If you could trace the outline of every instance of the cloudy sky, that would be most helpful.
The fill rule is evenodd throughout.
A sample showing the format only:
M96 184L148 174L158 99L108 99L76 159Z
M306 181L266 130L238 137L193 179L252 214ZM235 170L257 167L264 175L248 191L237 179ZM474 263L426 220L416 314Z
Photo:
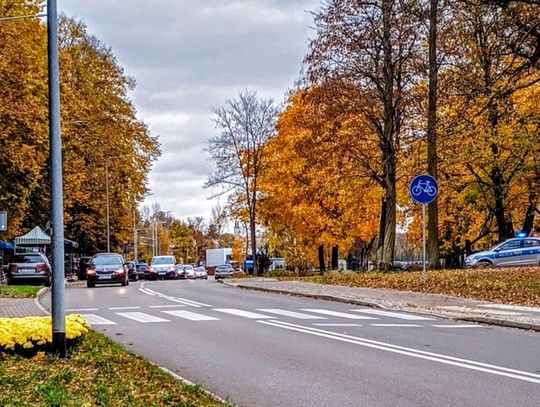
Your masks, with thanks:
M132 96L140 118L147 123L153 135L158 135L162 146L162 156L154 166L149 178L152 195L147 198L146 203L160 202L161 209L183 219L189 216L209 217L211 209L217 201L208 199L212 192L202 187L213 167L205 150L206 140L216 133L212 119L211 107L220 107L227 99L235 98L240 90L246 89L256 90L262 97L271 97L278 103L284 100L285 94L299 76L302 60L306 52L308 38L313 35L311 11L317 10L321 0L58 0L59 11L85 22L89 32L111 47L126 72L136 78L138 86Z

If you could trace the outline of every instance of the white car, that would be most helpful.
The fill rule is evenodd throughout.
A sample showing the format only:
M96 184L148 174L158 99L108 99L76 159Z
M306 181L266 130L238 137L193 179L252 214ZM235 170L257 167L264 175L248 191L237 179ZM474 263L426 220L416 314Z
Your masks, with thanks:
M207 271L206 271L205 267L199 266L201 267L196 267L194 270L196 279L208 279Z
M185 278L192 279L196 278L195 274L195 270L193 266L191 265L185 265L183 266Z

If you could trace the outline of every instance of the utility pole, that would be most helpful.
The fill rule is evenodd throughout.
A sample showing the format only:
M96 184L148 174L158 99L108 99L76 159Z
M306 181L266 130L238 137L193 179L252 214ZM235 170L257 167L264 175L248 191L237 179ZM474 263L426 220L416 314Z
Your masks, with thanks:
M67 354L66 345L65 316L64 257L63 193L62 180L62 146L60 120L60 96L58 50L58 33L57 4L56 0L47 0L48 55L49 105L50 167L51 209L51 215L53 231L52 240L52 265L53 269L52 288L52 352L60 358L66 358Z

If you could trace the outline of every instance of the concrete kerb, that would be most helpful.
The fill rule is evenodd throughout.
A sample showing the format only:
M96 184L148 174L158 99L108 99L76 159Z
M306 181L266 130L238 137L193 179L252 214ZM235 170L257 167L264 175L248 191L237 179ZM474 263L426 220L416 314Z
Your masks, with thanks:
M363 306L380 309L397 310L435 316L456 321L472 322L481 324L501 326L520 329L536 331L540 332L540 324L527 323L516 321L507 320L482 316L473 316L453 313L452 315L432 309L426 309L413 306L409 307L390 307L383 304L367 301L363 301L334 296L295 292L271 288L257 287L246 285L239 283L232 283L221 280L220 282L228 286L257 291L275 293L285 295L325 300Z

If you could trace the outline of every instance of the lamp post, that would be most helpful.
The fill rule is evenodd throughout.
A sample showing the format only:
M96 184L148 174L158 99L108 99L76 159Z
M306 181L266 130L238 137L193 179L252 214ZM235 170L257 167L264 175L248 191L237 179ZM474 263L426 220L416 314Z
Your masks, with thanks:
M65 320L64 254L63 196L62 177L62 146L60 122L60 99L59 76L57 0L47 0L48 57L49 99L49 125L50 153L51 215L53 229L52 242L53 277L52 282L52 352L62 358L66 358L67 354L66 343Z

